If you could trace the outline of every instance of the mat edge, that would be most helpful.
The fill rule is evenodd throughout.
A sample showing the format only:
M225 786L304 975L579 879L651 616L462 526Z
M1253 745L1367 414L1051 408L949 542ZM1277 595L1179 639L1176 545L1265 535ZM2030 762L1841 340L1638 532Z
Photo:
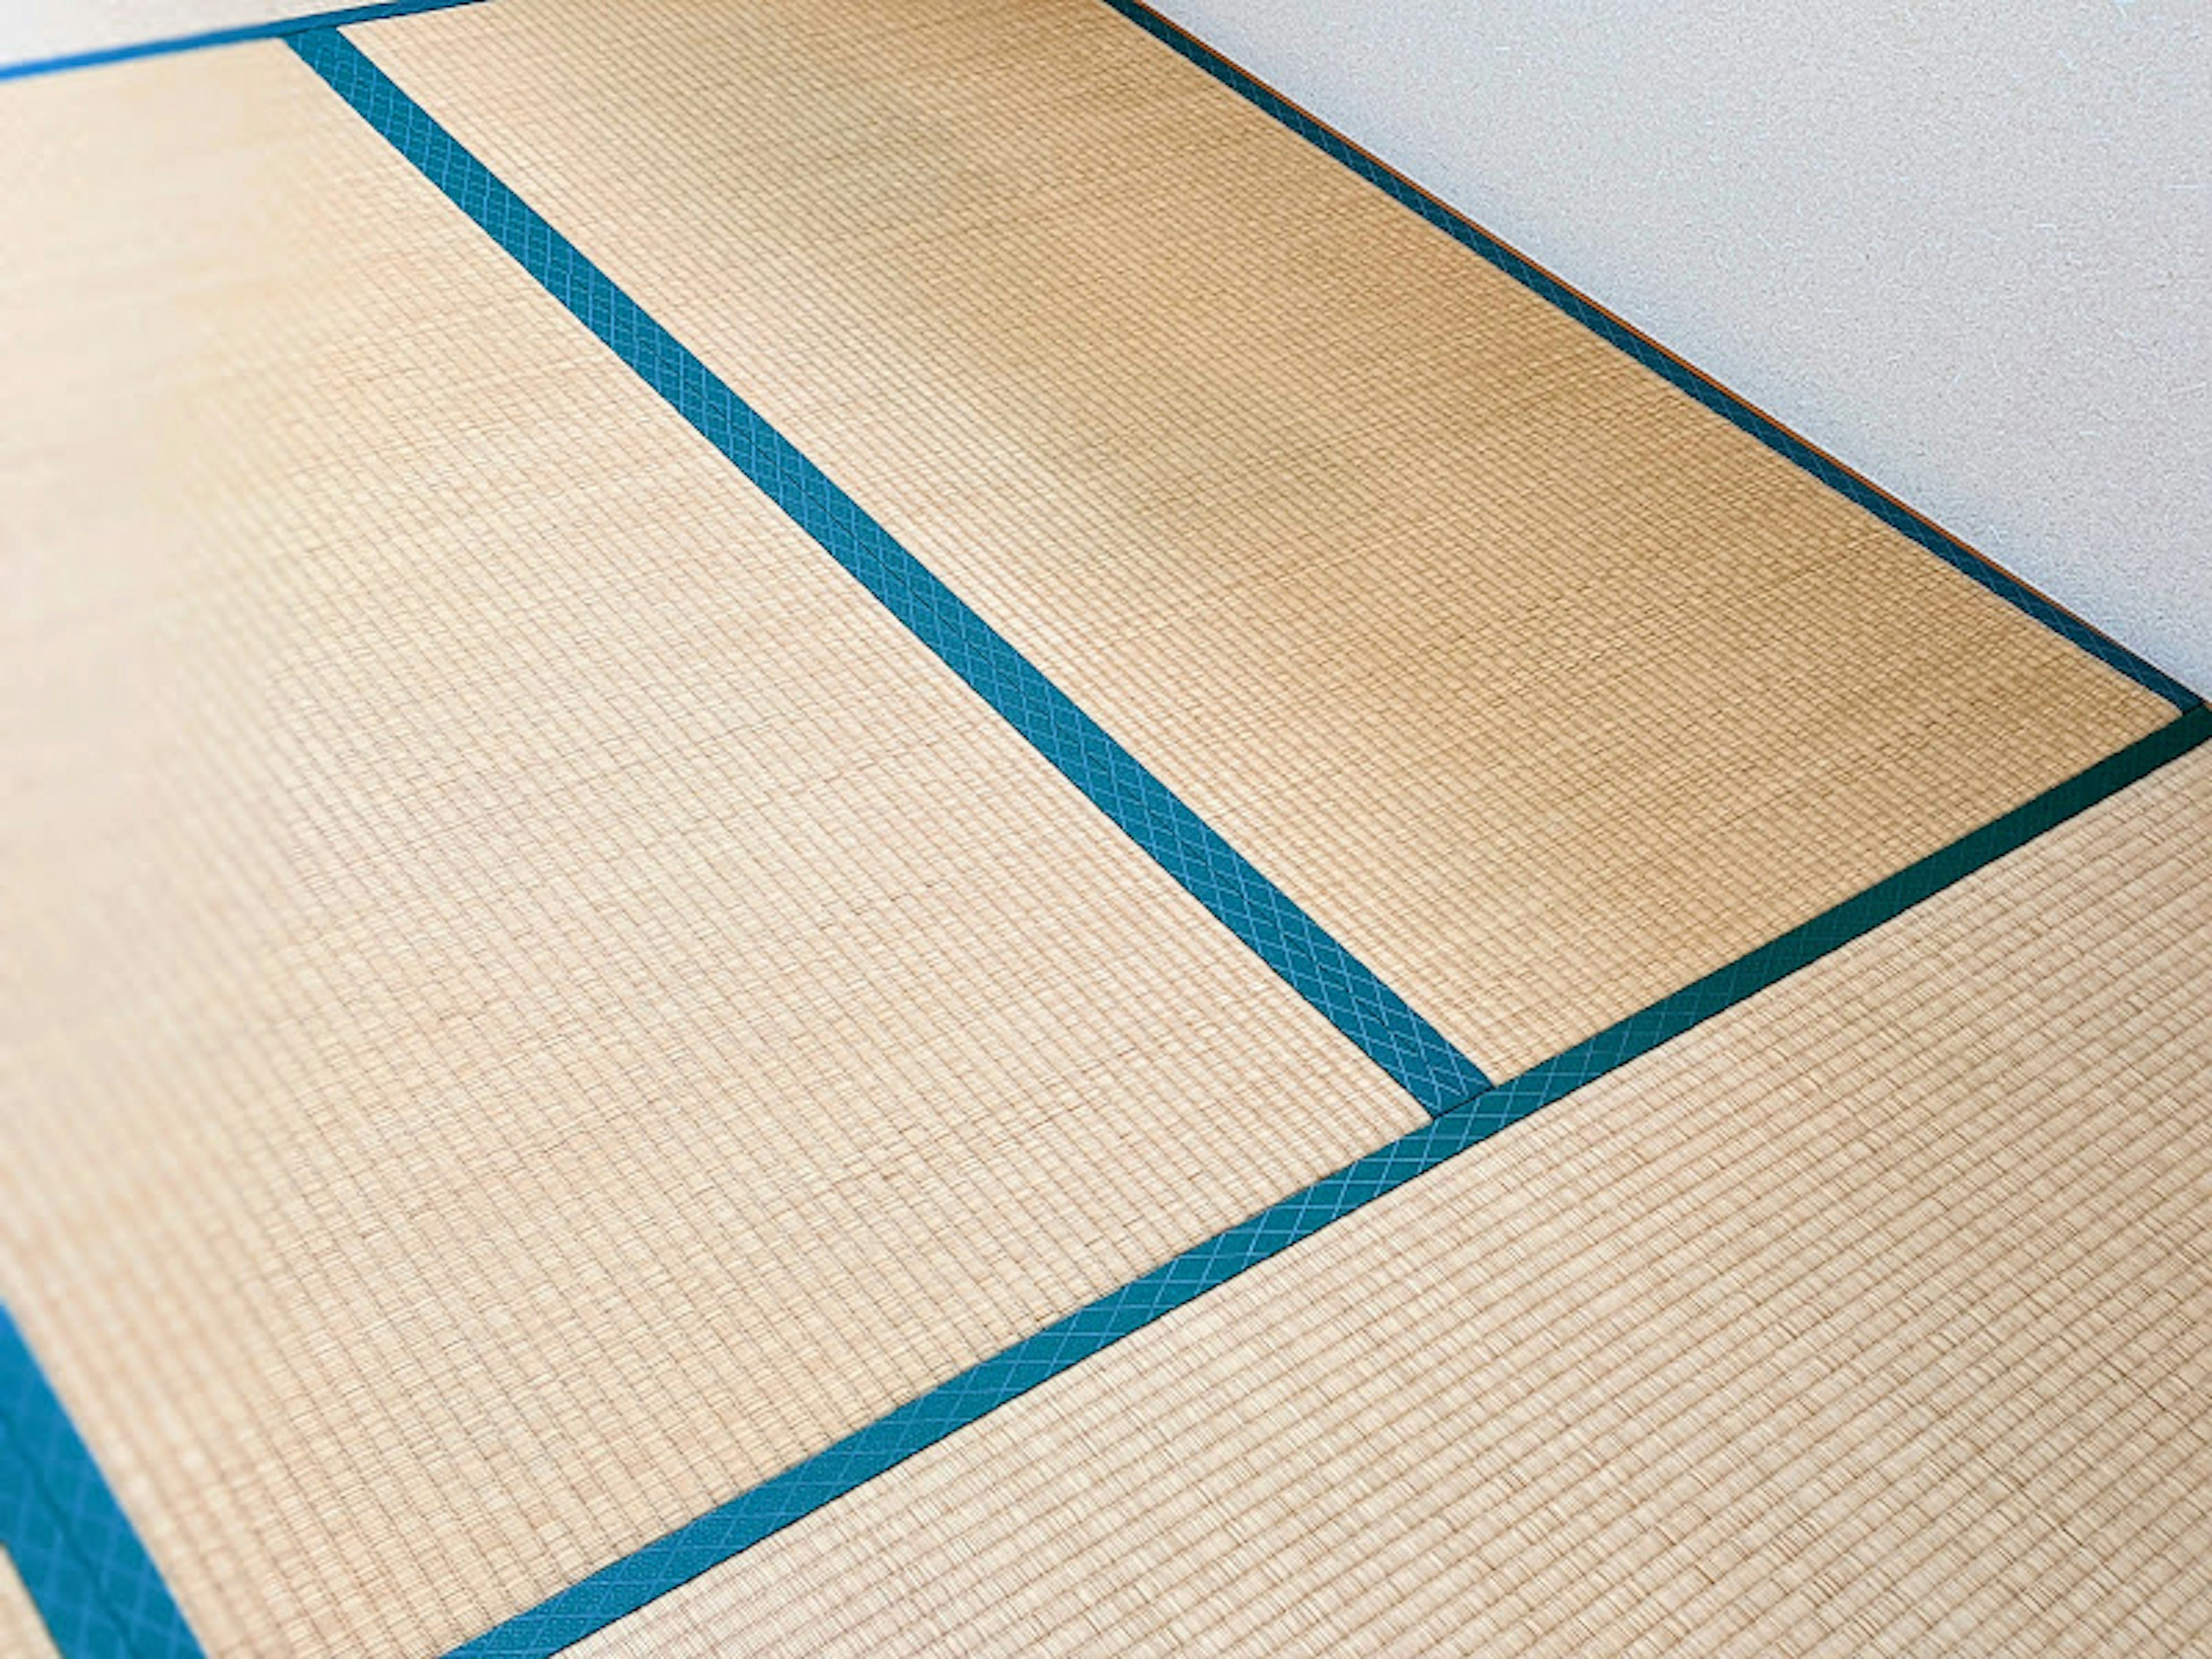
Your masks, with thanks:
M289 36L291 50L361 119L784 514L1132 843L1432 1117L1493 1080L1484 1069L1301 907L927 568L811 460L453 135L349 37L333 29Z
M110 1655L166 1659L204 1659L204 1654L163 1575L7 1305L0 1301L0 1538L61 1659L106 1659ZM21 1543L35 1524L43 1530L40 1553L29 1558ZM57 1498L52 1488L58 1480L70 1487L72 1502Z
M667 1534L452 1650L447 1659L549 1659L788 1527L1097 1353L1495 1134L1815 963L2212 740L2212 708L2197 705L2110 757L1708 977L1506 1082L1469 1097L1425 1125L1256 1213ZM1723 1002L1698 1011L1698 991L1748 967L1752 976ZM1844 917L1847 929L1822 944L1821 922ZM1574 1061L1604 1055L1610 1041L1614 1056L1593 1071ZM1625 1030L1639 1040L1623 1047Z
M2204 702L2200 694L1997 562L1534 260L1142 0L1097 1L1283 126L1480 257L1511 279L1802 471L2041 625L2184 714Z

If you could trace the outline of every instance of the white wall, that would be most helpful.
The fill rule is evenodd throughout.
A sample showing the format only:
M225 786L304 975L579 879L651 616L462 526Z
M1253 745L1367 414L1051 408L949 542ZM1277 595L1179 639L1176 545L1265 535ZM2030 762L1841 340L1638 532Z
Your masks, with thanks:
M26 63L171 40L201 33L255 25L343 8L350 0L0 0L0 69Z
M2200 691L2212 691L2212 9L2185 0L1848 0L1831 5L1638 4L1578 0L1153 0L1162 13L1633 324Z

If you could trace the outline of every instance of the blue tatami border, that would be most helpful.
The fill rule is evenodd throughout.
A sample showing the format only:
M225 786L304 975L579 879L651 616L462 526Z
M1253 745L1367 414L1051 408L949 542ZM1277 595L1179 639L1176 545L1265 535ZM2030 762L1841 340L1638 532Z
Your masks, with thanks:
M290 37L293 48L354 109L769 496L1161 866L1434 1115L1489 1086L1481 1070L1282 892L923 565L810 460L457 141L349 41L326 30Z
M1743 431L1987 589L2185 713L2203 701L2196 692L2071 613L1698 370L1414 183L1139 0L1100 0L1105 5L1222 84L1557 308Z
M203 1651L157 1569L7 1309L0 1304L0 1539L64 1659L203 1659Z
M2212 738L2212 710L2199 707L2103 763L1737 963L1274 1205L945 1382L833 1445L464 1644L453 1659L519 1659L556 1653L744 1550L1166 1314L1888 920ZM0 1307L0 1535L65 1659L201 1659L202 1650L128 1519L3 1305Z
M0 65L0 82L268 39L286 38L302 32L373 21L477 3L473 0L386 0L374 3L173 37Z
M1899 915L2212 738L2212 710L2200 706L2112 757L1741 961L1290 1196L953 1378L807 1459L456 1649L449 1659L542 1659L595 1632L798 1521L1083 1360L1537 1111Z

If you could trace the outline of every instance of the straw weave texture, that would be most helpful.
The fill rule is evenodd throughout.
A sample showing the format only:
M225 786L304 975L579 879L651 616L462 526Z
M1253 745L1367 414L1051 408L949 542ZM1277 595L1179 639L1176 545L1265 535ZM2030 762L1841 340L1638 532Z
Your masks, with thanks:
M431 1653L475 1634L1425 1118L1420 1110L1143 855L288 52L269 44L18 83L0 101L0 194L11 206L0 285L0 553L11 587L0 647L0 752L6 761L0 1290L211 1651L286 1655Z
M60 1659L52 1639L5 1549L0 1547L0 1654L9 1659Z
M1516 1072L1753 948L2138 737L2172 712L1583 330L1093 0L759 0L741 6L507 0L355 30L364 50L1326 927L1495 1077Z
M1295 1247L574 1650L583 1659L764 1654L2203 1654L2212 1641L2212 749L2202 750L1814 967Z

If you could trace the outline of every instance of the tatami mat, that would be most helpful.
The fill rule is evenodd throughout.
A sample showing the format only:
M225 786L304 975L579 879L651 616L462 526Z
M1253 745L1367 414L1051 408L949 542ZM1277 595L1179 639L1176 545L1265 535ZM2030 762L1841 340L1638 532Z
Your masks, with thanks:
M673 1L501 0L350 32L372 58L1334 934L1494 1076L1516 1072L1735 957L2139 736L2172 712L1618 353L1093 0L770 0L731 8Z
M2188 1654L2212 1642L2212 1265L2204 1232L2212 1177L2212 749L2204 749L1813 968L1325 1231L574 1650L580 1656L810 1654Z
M9 1659L60 1659L53 1643L5 1548L0 1547L0 1654Z
M0 747L8 774L0 1291L205 1644L216 1654L425 1654L471 1637L1425 1116L1136 848L283 47L266 44L11 84L0 101L0 190L10 209L0 283L0 553L11 587L0 644Z

